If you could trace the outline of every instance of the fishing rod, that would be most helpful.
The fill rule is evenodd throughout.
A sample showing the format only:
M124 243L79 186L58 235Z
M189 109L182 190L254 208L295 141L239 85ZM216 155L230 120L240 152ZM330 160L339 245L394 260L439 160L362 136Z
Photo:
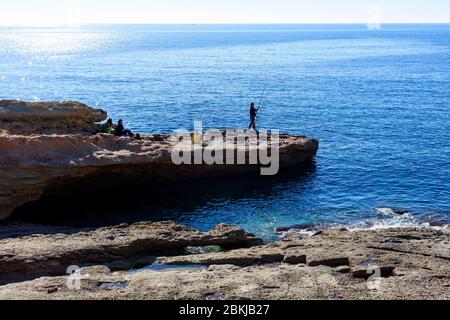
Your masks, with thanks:
M262 94L260 98L257 110L258 110L258 119L260 118L262 103L266 92L268 87L269 81L270 76L268 75L266 80L264 88L262 92Z

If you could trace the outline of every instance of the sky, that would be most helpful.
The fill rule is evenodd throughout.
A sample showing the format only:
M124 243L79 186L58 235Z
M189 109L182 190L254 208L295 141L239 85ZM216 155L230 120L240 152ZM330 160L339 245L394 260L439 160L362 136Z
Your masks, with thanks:
M279 23L366 23L371 19L378 19L382 23L450 23L450 0L444 0L0 0L0 25L63 25L97 23Z

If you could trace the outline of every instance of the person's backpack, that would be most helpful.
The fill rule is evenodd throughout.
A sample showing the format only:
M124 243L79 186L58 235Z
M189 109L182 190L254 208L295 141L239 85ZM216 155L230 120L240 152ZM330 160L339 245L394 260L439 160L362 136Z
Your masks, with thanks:
M111 127L108 127L105 131L107 132L105 133L111 134L115 134L115 129Z

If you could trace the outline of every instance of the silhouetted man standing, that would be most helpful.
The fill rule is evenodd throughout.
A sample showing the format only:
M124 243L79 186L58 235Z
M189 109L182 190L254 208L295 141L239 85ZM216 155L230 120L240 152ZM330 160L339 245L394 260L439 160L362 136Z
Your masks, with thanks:
M251 103L250 108L250 121L249 129L252 129L258 132L256 128L256 120L258 112L260 108L256 108L254 103Z

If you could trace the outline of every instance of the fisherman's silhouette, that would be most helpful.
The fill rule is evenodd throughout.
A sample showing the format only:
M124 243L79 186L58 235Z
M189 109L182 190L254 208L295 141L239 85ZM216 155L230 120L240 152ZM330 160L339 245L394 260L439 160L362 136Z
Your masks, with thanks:
M256 131L258 134L258 130L256 128L256 121L258 112L260 108L256 108L254 103L251 103L250 108L250 121L249 130L252 129Z

